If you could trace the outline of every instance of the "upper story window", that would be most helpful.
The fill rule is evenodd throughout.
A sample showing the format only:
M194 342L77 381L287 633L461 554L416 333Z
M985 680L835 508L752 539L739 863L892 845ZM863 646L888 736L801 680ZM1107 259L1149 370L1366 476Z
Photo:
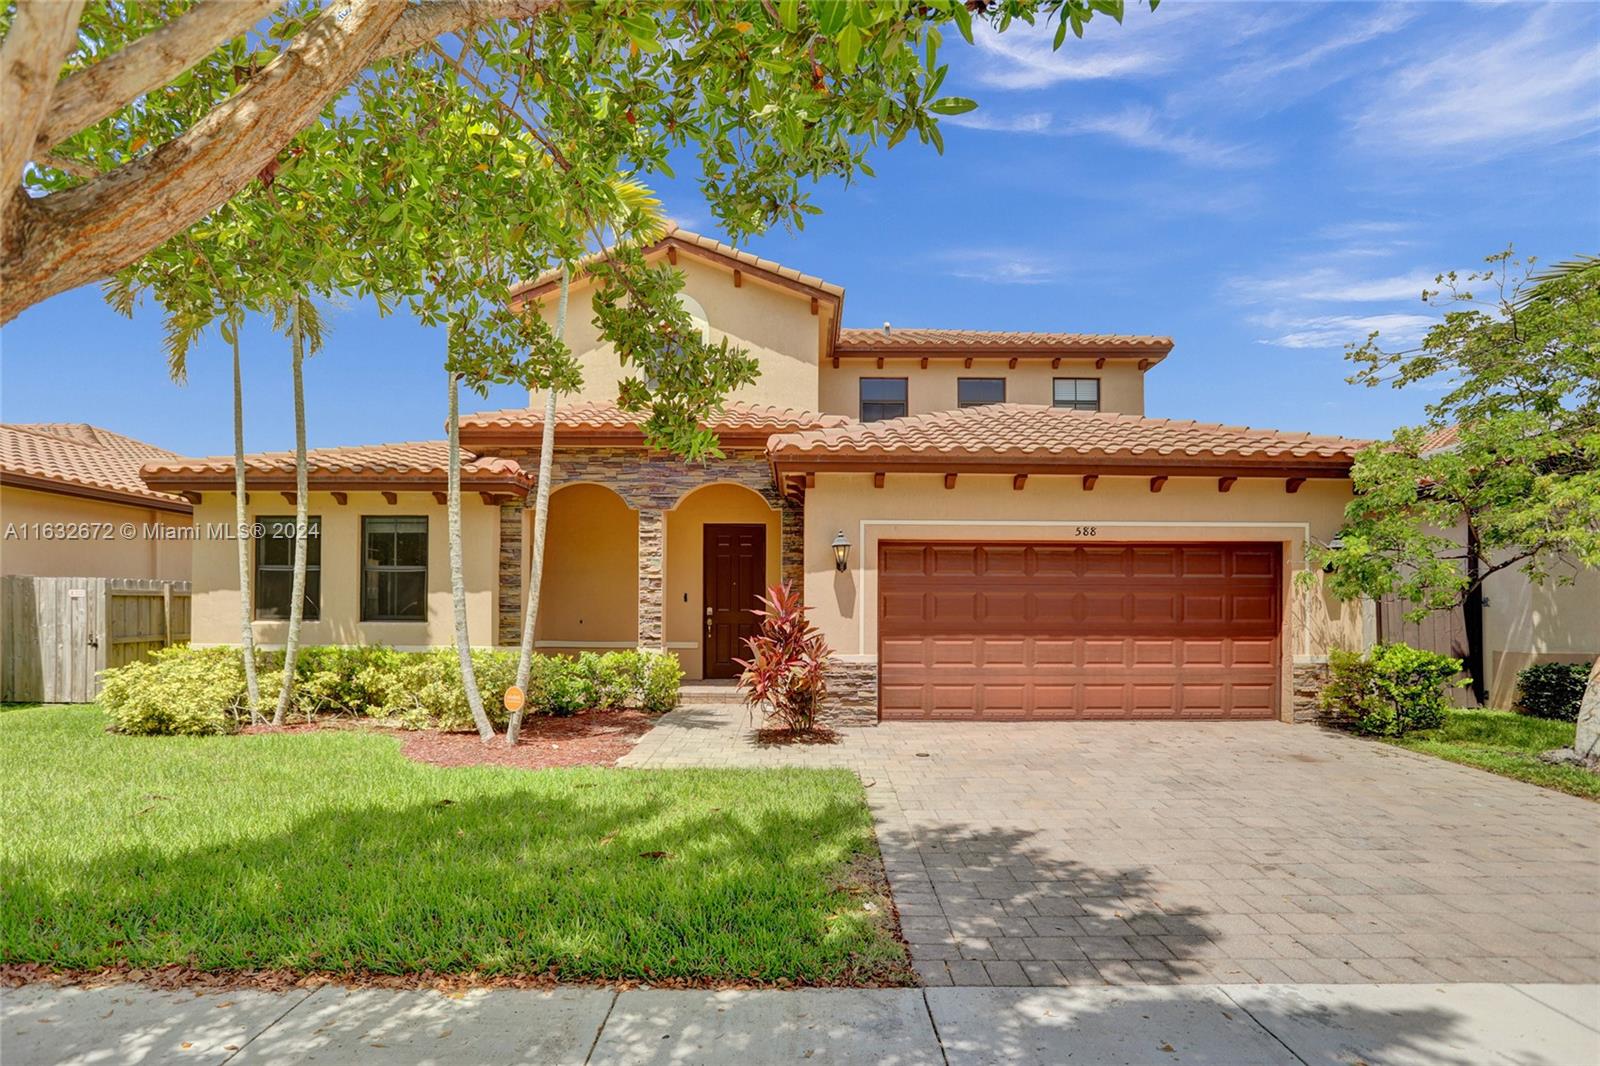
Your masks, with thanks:
M425 621L427 613L427 573L428 521L426 516L369 516L362 519L362 620L367 621Z
M285 620L289 618L292 596L295 537L295 520L293 516L260 518L261 535L255 541L255 618L265 620ZM313 622L319 618L321 537L319 516L309 516L306 541L307 561L302 618Z
M860 378L860 421L867 422L902 417L908 414L906 378L864 378Z
M1100 380L1095 378L1055 378L1053 384L1053 406L1086 411L1100 411Z
M957 399L958 407L962 408L1004 402L1006 397L1006 382L1004 378L958 378Z

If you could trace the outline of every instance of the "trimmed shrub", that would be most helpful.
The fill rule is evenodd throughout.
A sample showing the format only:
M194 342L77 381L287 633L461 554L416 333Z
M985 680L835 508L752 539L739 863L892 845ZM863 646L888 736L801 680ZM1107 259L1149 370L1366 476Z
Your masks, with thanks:
M303 648L297 664L292 706L293 714L348 713L393 720L402 727L468 731L474 727L454 648L410 654L379 646ZM199 649L183 646L160 651L149 659L104 673L103 702L117 731L148 734L209 734L229 732L248 719L242 659L237 647ZM682 673L675 656L660 652L628 651L571 658L536 655L531 662L526 714L570 715L586 708L638 707L658 713L675 707ZM505 726L504 692L516 681L516 652L481 650L473 652L474 673L489 719L498 727ZM263 713L270 717L282 680L282 653L258 654L258 676Z
M101 703L110 715L113 731L137 735L215 735L235 730L245 703L245 683L242 654L234 648L196 649L185 645L159 650L146 659L104 673Z
M676 656L669 653L656 653L644 652L635 654L642 656L642 682L640 690L640 704L645 711L659 714L672 710L678 704L680 684L683 676L683 670Z
M1434 728L1442 724L1449 706L1444 687L1461 673L1461 661L1399 643L1375 645L1369 656L1335 650L1329 656L1331 677L1321 696L1322 705L1332 713L1335 721L1363 734L1398 737L1414 729Z
M1524 668L1518 673L1516 709L1521 713L1538 718L1566 721L1576 721L1592 664L1550 662L1532 665Z

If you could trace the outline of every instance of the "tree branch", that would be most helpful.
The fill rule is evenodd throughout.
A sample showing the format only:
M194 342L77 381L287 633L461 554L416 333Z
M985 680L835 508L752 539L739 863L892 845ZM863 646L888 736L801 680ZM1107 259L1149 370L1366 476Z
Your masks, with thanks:
M90 66L74 72L59 83L32 146L36 158L78 132L121 110L139 97L170 82L228 40L246 32L269 13L283 4L284 0L207 0L165 25Z
M18 0L12 24L0 48L0 103L5 114L0 126L0 218L4 216L19 187L36 132L48 109L63 66L76 41L77 27L85 0Z
M396 23L381 47L373 56L373 60L391 57L414 50L444 34L465 32L492 21L512 19L529 19L560 6L560 0L437 0L409 7Z
M15 197L0 219L4 253L0 263L0 324L52 295L114 273L187 228L238 192L372 62L412 50L441 33L458 32L500 18L529 18L558 6L560 0L442 0L416 5L391 0L347 0L324 11L240 91L221 103L180 137L85 184L37 198ZM37 119L17 143L32 146ZM69 5L33 0L32 5L53 11ZM7 122L7 136L24 124Z

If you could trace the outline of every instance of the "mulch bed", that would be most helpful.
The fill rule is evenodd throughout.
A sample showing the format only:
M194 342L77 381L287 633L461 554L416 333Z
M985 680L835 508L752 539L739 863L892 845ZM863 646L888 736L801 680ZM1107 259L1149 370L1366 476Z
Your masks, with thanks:
M826 727L819 726L810 731L796 731L785 728L764 728L756 730L753 735L753 743L759 747L824 745L838 744L842 738L834 731Z
M564 717L540 716L525 718L516 748L505 746L503 733L489 744L482 743L476 733L429 730L405 731L367 719L326 718L311 722L299 721L279 727L256 725L241 729L242 734L297 733L328 728L386 733L402 740L402 753L415 761L450 767L491 765L533 770L546 768L615 765L655 723L655 717L637 710L591 710Z
M486 746L475 733L449 733L421 731L406 734L402 754L414 760L448 767L491 765L528 769L583 766L614 766L654 724L655 718L637 710L595 710L564 717L543 716L524 719L517 747L509 749L501 736Z

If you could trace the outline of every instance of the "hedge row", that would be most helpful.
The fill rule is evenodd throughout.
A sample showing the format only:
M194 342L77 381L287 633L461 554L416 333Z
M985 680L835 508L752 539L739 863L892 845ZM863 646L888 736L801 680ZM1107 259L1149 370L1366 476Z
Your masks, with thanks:
M472 729L472 721L456 651L402 652L378 646L346 647L304 647L297 658L293 710L295 714L344 713L389 720L407 728ZM196 648L181 646L155 652L149 659L104 672L101 698L116 731L133 734L215 734L231 732L249 721L242 656L236 648ZM527 690L526 715L568 715L585 708L638 708L659 714L676 705L682 672L674 655L656 652L624 651L577 657L534 656ZM475 651L472 655L476 682L488 714L498 727L506 723L503 694L515 679L517 656L515 652ZM259 686L265 713L270 717L282 680L282 653L258 654Z

